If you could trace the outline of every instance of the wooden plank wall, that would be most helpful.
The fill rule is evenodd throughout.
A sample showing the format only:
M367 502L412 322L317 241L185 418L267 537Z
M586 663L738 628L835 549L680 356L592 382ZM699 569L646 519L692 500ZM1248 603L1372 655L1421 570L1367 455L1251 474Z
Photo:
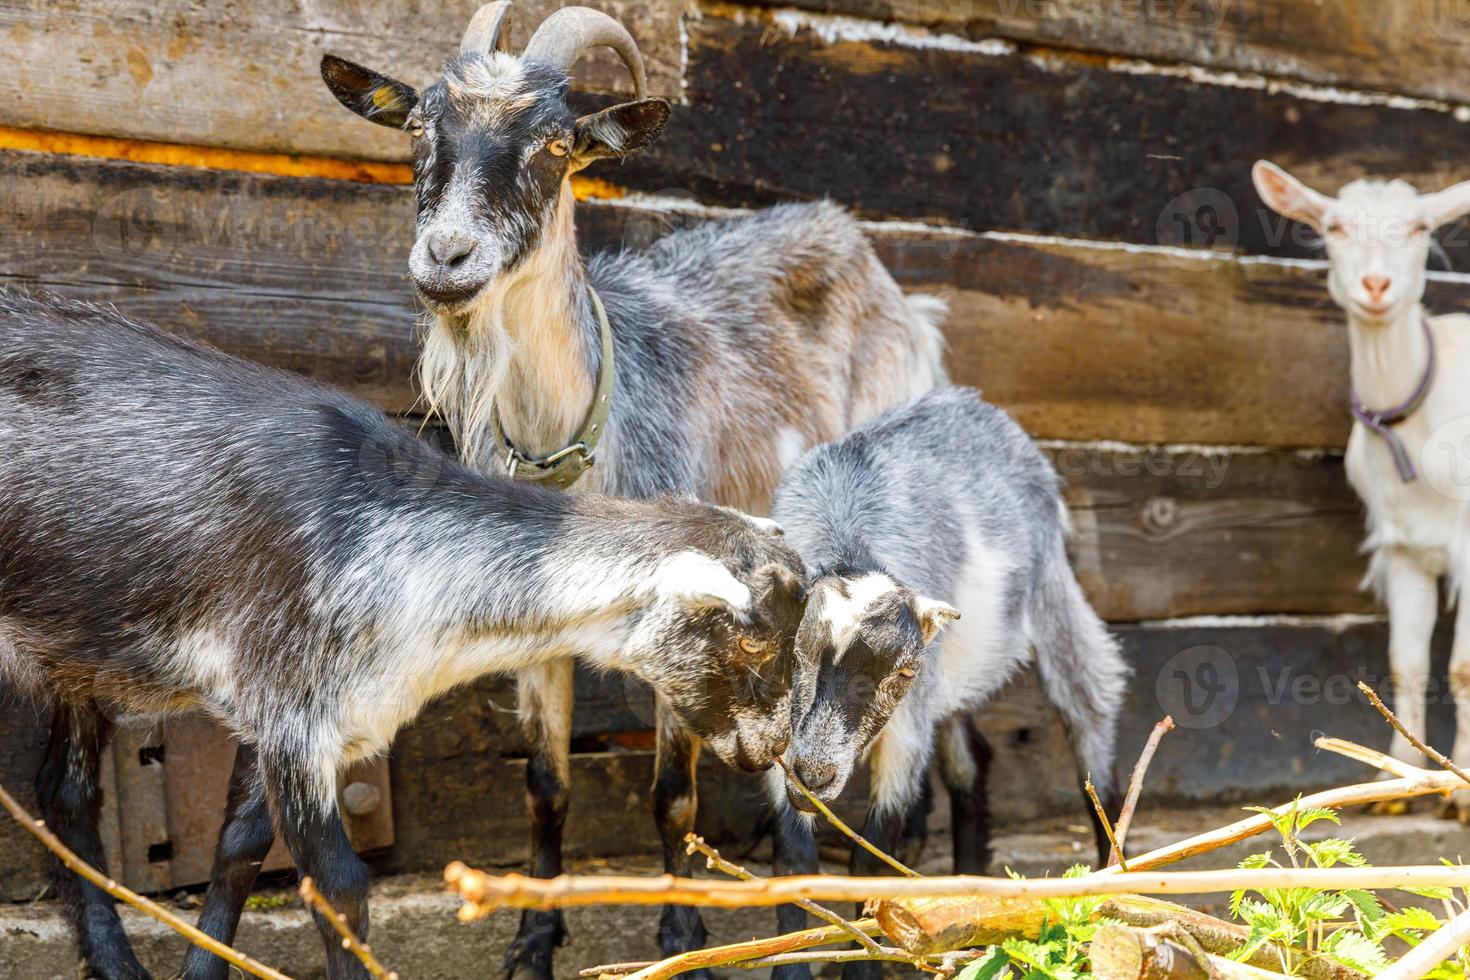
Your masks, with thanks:
M1345 679L1383 677L1385 630L1372 600L1359 591L1361 509L1343 479L1347 350L1342 320L1325 291L1320 255L1307 237L1264 211L1249 186L1249 164L1268 156L1329 189L1363 174L1404 176L1425 189L1470 176L1469 26L1450 4L1339 0L1185 0L1113 4L1033 0L795 0L795 4L592 0L626 19L650 60L654 90L677 101L668 134L637 159L595 168L579 186L581 231L587 248L635 247L722 210L828 196L857 210L902 285L947 298L951 372L1012 411L1048 448L1071 487L1079 575L1104 616L1117 624L1135 673L1125 720L1124 757L1165 709L1189 720L1154 766L1158 800L1261 799L1351 774L1306 747L1315 729L1386 743L1369 710L1338 688ZM396 413L413 410L414 302L403 276L413 220L402 137L343 112L318 81L316 60L329 49L422 85L453 46L474 4L339 0L312 4L3 0L0 29L11 54L0 68L0 283L96 299L237 352L346 387ZM518 734L509 720L510 682L490 680L446 699L399 740L394 790L400 840L382 866L424 869L447 857L514 862L524 858ZM568 845L580 854L649 848L654 838L645 814L650 718L620 681L583 678L577 778L625 789L574 805ZM1003 818L1029 819L1074 805L1065 744L1033 681L1023 680L981 720L1001 750L996 803ZM750 781L708 767L703 818L720 835L743 837L760 811ZM8 702L0 719L0 779L26 785L39 754L42 716ZM1453 231L1430 290L1434 310L1470 310L1464 231ZM35 855L0 825L0 891L14 899L35 890ZM580 101L600 105L626 85L613 62L590 63ZM517 40L555 3L522 0Z

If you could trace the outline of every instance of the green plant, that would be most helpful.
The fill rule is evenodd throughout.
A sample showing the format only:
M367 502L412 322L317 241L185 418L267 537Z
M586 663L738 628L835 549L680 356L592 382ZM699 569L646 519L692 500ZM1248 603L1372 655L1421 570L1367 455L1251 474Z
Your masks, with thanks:
M1232 893L1230 912L1251 927L1246 943L1232 955L1243 961L1270 942L1281 949L1281 971L1295 976L1306 959L1324 954L1371 976L1389 965L1381 943L1386 934L1382 923L1388 914L1372 893L1356 889L1337 891L1308 888L1262 889L1253 900L1244 889ZM1323 820L1341 824L1336 811L1326 807L1301 807L1298 800L1282 814L1260 807L1247 808L1267 816L1282 839L1282 851L1290 867L1328 868L1338 864L1359 867L1367 864L1348 839L1334 837L1315 842L1303 841L1300 833L1312 824ZM1285 867L1270 850L1248 856L1239 866L1243 868ZM1351 924L1343 920L1351 913Z
M1008 939L993 948L983 957L967 965L957 976L956 980L994 980L1010 968L1019 980L1075 980L1088 972L1086 946L1100 927L1109 924L1111 920L1097 917L1096 913L1105 896L1046 900L1047 914L1036 940ZM1069 878L1087 875L1091 869L1084 865L1074 865L1063 876ZM1016 879L1023 877L1007 869L1007 874Z

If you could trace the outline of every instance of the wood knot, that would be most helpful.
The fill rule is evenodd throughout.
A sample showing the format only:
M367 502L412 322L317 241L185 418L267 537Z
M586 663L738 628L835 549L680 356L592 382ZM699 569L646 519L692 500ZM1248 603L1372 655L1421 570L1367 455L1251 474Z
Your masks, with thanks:
M1177 499L1166 497L1153 497L1145 503L1142 510L1142 524L1145 531L1156 534L1168 531L1177 523L1179 508Z

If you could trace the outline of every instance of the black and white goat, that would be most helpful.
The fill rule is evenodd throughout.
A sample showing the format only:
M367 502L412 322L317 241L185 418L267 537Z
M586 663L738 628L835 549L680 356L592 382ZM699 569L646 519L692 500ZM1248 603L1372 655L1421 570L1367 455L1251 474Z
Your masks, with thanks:
M176 338L98 307L33 300L0 291L0 679L55 704L52 736L36 788L48 826L85 859L100 866L98 760L115 718L203 709L231 726L242 742L200 928L227 943L274 833L281 832L295 861L360 933L367 931L367 870L349 846L334 802L334 775L352 760L380 752L430 698L469 679L575 655L644 678L727 763L760 770L784 749L789 729L790 650L802 609L801 563L765 521L681 499L639 502L566 494L476 474L418 441L370 407L334 390ZM58 879L91 969L108 980L144 977L106 894L64 872ZM324 924L332 980L367 975ZM226 977L225 962L193 948L184 969L190 979Z
M482 6L440 79L422 91L331 55L322 60L323 79L344 105L375 122L403 129L411 136L418 214L409 272L432 316L419 373L426 400L447 417L467 463L501 473L510 457L521 475L542 475L531 461L556 456L573 464L605 371L614 371L609 415L582 487L634 498L675 490L761 514L787 464L813 446L944 380L937 299L903 296L851 216L829 202L791 205L670 234L646 250L599 254L585 261L577 247L570 176L599 159L626 157L658 136L670 114L667 102L647 97L641 54L627 30L604 14L578 6L559 9L538 27L520 57L508 51L509 2ZM572 675L562 664L520 674L521 707L533 753L529 769L535 875L560 873L560 833L567 807ZM699 743L660 708L658 770L653 799L668 871L689 872L682 839L696 816L693 770ZM599 44L617 51L633 76L636 99L578 119L568 107L569 69L583 52ZM507 969L549 978L553 948L565 936L560 914L528 912L507 959ZM703 944L704 929L693 909L665 909L660 944L667 955ZM614 358L605 359L596 303L605 304Z
M872 796L862 835L893 854L922 834L929 763L935 751L952 801L956 873L984 873L990 855L984 787L989 748L963 717L986 704L1033 656L1049 699L1060 710L1081 769L1090 774L1104 801L1112 800L1115 729L1128 670L1114 641L1085 598L1068 564L1064 544L1068 519L1053 468L1015 421L968 389L946 388L919 397L803 457L788 473L776 495L774 515L814 576L798 638L792 736L787 758L798 777L824 802L837 798L864 752L870 757ZM818 860L809 822L791 811L811 806L776 768L770 777L777 806L777 873L813 873ZM877 874L887 870L865 850L853 850L852 873ZM804 928L805 912L792 905L781 909L782 931ZM876 963L850 963L843 973L848 979L881 975ZM786 977L806 976L806 969L779 968Z

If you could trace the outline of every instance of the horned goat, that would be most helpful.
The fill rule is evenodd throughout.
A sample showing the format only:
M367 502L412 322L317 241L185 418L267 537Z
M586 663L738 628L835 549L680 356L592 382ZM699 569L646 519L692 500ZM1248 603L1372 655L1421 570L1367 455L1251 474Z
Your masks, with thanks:
M605 14L579 6L559 9L538 26L519 57L509 51L509 2L482 6L440 79L421 92L402 82L330 55L321 62L325 82L343 104L372 121L405 130L411 139L418 217L409 273L432 319L425 341L419 376L427 403L445 415L469 465L563 486L579 478L581 487L634 498L675 491L762 513L785 467L805 450L944 380L937 299L904 296L850 215L828 202L790 205L669 234L645 250L581 256L575 236L572 176L599 159L626 157L657 138L671 114L666 101L648 97L643 59L627 29ZM527 779L533 822L532 873L543 877L561 873L561 830L567 809L572 698L570 667L561 663L520 674L519 696L532 753ZM689 872L683 839L694 823L697 741L660 707L654 808L669 872ZM568 106L569 71L581 54L599 44L616 51L632 75L635 99L578 118ZM550 980L553 948L566 936L560 912L526 912L506 968ZM703 945L705 933L697 911L670 907L663 912L660 946L667 955Z

